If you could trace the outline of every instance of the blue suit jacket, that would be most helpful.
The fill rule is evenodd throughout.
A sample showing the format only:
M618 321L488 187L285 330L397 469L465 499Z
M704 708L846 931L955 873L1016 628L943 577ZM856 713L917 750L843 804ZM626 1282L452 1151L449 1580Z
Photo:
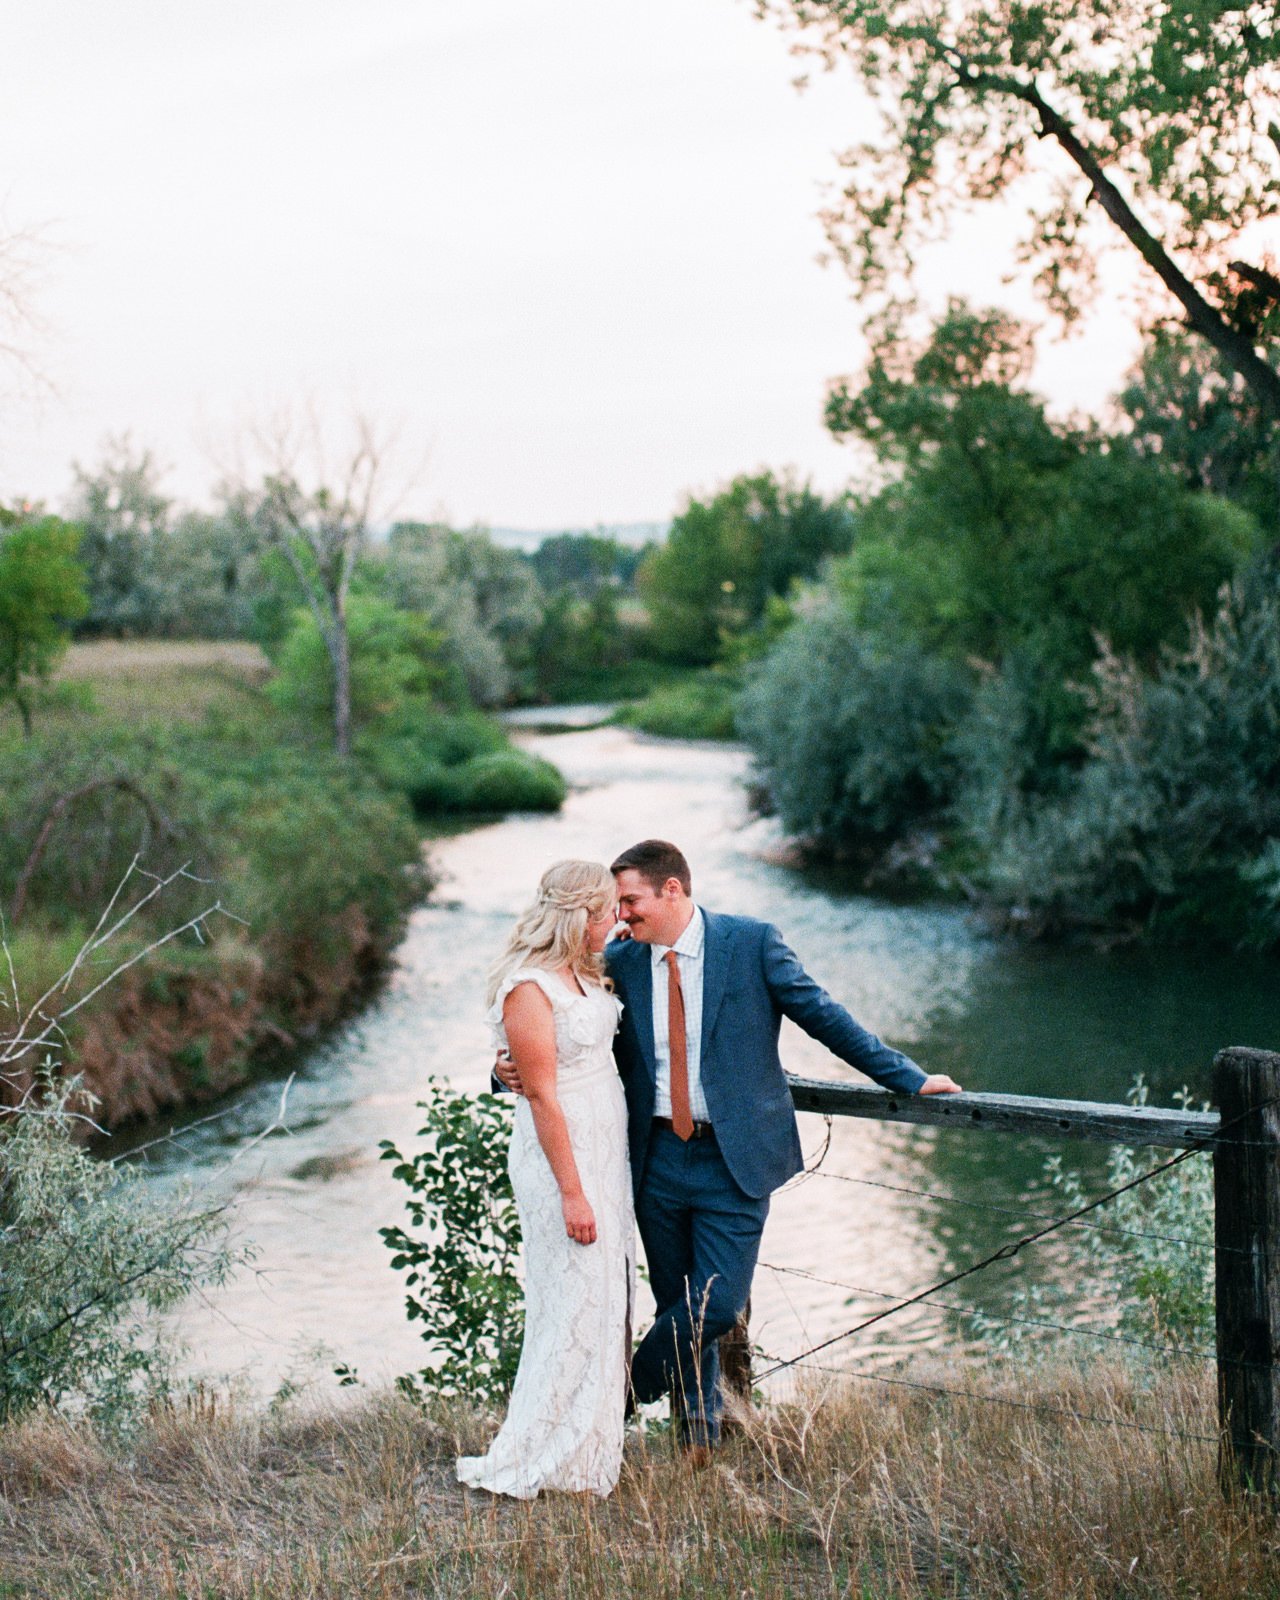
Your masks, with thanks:
M734 1181L752 1198L764 1197L803 1167L794 1109L777 1048L781 1019L785 1014L842 1060L891 1090L916 1092L926 1076L916 1064L865 1029L805 972L775 927L756 919L705 912L705 934L700 1079L718 1144ZM615 1043L615 1054L627 1097L631 1167L637 1192L643 1177L654 1112L656 1064L652 1019L651 947L646 942L622 941L606 946L607 968L625 1008Z

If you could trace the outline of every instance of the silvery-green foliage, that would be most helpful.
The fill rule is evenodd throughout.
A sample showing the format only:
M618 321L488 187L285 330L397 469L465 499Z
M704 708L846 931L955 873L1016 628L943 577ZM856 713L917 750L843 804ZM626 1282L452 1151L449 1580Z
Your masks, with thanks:
M479 705L501 704L513 686L513 670L525 661L542 612L536 580L529 565L515 552L497 545L483 529L455 530L443 524L401 523L393 527L386 546L366 556L360 579L397 606L421 615L443 635L443 656L463 674L469 696Z
M1280 564L1269 557L1225 591L1213 623L1198 627L1187 650L1167 654L1157 673L1148 677L1131 664L1104 652L1094 672L1088 757L1064 795L1008 813L990 841L986 881L999 899L1023 906L1052 922L1110 922L1176 915L1198 924L1216 921L1233 941L1272 944L1280 937L1275 842L1280 836Z
M889 648L863 633L844 608L834 606L789 630L763 662L738 703L738 726L786 829L831 846L852 846L896 832L943 809L957 776L950 746L952 729L972 694L964 671L902 639Z
M427 1392L503 1398L515 1377L523 1334L523 1300L515 1268L522 1236L507 1167L511 1109L510 1096L458 1094L437 1078L430 1079L428 1099L418 1103L426 1115L418 1136L428 1141L413 1158L405 1158L391 1141L381 1141L382 1159L395 1162L391 1175L408 1185L410 1228L388 1227L378 1230L392 1253L392 1269L406 1272L408 1319L420 1322L423 1339L433 1352L432 1364L397 1381L402 1391L416 1398Z
M1070 1230L1071 1271L1017 1291L1011 1311L1025 1322L978 1319L995 1348L1027 1354L1068 1354L1086 1360L1104 1348L1117 1350L1141 1362L1164 1359L1144 1347L1153 1345L1186 1351L1191 1356L1212 1355L1215 1341L1214 1203L1211 1154L1198 1153L1121 1195L1088 1218L1090 1227ZM1109 1152L1105 1177L1085 1180L1054 1154L1045 1162L1055 1213L1068 1215L1106 1191L1120 1188L1170 1159L1170 1153L1115 1146ZM1121 1335L1128 1342L1112 1345L1034 1325L1038 1321ZM1147 1104L1147 1087L1140 1077L1128 1095L1130 1104ZM1191 1103L1185 1090L1176 1099L1185 1110Z
M1280 838L1271 838L1257 857L1243 865L1240 870L1241 879L1252 892L1254 898L1256 935L1255 942L1268 945L1280 942Z
M74 1135L84 1097L75 1081L56 1081L50 1069L37 1096L0 1119L0 1420L42 1405L84 1407L106 1426L124 1427L170 1386L172 1351L155 1319L197 1288L221 1283L239 1258L227 1246L221 1208L203 1209L181 1193L159 1200L133 1167L104 1161L88 1153Z

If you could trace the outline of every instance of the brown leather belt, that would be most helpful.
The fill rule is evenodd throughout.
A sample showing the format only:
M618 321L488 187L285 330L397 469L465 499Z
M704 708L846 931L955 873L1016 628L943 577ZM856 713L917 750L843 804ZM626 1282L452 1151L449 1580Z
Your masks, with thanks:
M714 1138L714 1130L712 1124L708 1121L700 1121L694 1120L692 1126L691 1139ZM653 1123L655 1127L674 1132L673 1123L671 1117L653 1117Z

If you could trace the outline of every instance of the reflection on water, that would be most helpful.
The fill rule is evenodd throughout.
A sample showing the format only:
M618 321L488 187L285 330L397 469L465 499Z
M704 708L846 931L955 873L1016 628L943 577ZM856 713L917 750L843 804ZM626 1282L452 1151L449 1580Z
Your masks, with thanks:
M856 895L814 872L799 873L772 861L773 826L747 817L740 784L746 756L732 748L647 740L610 727L527 739L563 769L572 789L560 816L519 816L432 844L442 881L432 901L413 915L389 986L360 1019L310 1054L289 1094L289 1133L258 1144L220 1177L219 1170L275 1113L281 1085L259 1084L220 1118L148 1153L158 1184L182 1174L200 1187L235 1192L239 1231L257 1247L256 1266L182 1316L198 1370L236 1372L267 1393L318 1344L374 1380L414 1366L421 1342L403 1315L402 1293L376 1229L398 1219L404 1192L377 1158L380 1138L411 1144L418 1124L415 1102L432 1072L471 1092L486 1087L490 1050L480 1017L484 973L547 864L566 854L605 859L642 836L674 837L689 854L701 903L776 921L813 974L865 1024L968 1088L1117 1100L1140 1072L1163 1103L1182 1085L1205 1094L1211 1057L1223 1044L1280 1042L1280 1001L1273 965L1191 954L1099 953L1021 947L990 938L958 907L891 905ZM884 1304L869 1291L906 1296L1019 1232L1022 1208L1053 1210L1040 1178L1047 1143L837 1119L820 1169L774 1197L753 1302L753 1335L766 1350L788 1356L848 1326ZM876 1329L873 1343L838 1348L823 1359L864 1364L959 1341L963 1324L916 1307ZM1032 1259L1005 1264L964 1284L963 1302L998 1307L1019 1276L1050 1268ZM787 1022L782 1044L788 1069L811 1077L846 1073L824 1050ZM1105 1157L1092 1146L1061 1146L1065 1156L1097 1175ZM827 1134L821 1118L805 1116L801 1136L812 1160ZM932 1191L941 1201L896 1192L897 1188Z

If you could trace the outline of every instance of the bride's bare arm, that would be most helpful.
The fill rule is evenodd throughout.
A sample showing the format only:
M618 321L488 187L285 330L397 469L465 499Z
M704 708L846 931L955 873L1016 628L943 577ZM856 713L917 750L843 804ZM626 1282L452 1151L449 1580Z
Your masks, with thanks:
M510 1047L533 1118L536 1134L559 1187L566 1231L577 1243L590 1244L596 1240L596 1221L582 1188L566 1122L556 1094L556 1044L551 1001L534 982L518 983L503 1003L503 1021Z

